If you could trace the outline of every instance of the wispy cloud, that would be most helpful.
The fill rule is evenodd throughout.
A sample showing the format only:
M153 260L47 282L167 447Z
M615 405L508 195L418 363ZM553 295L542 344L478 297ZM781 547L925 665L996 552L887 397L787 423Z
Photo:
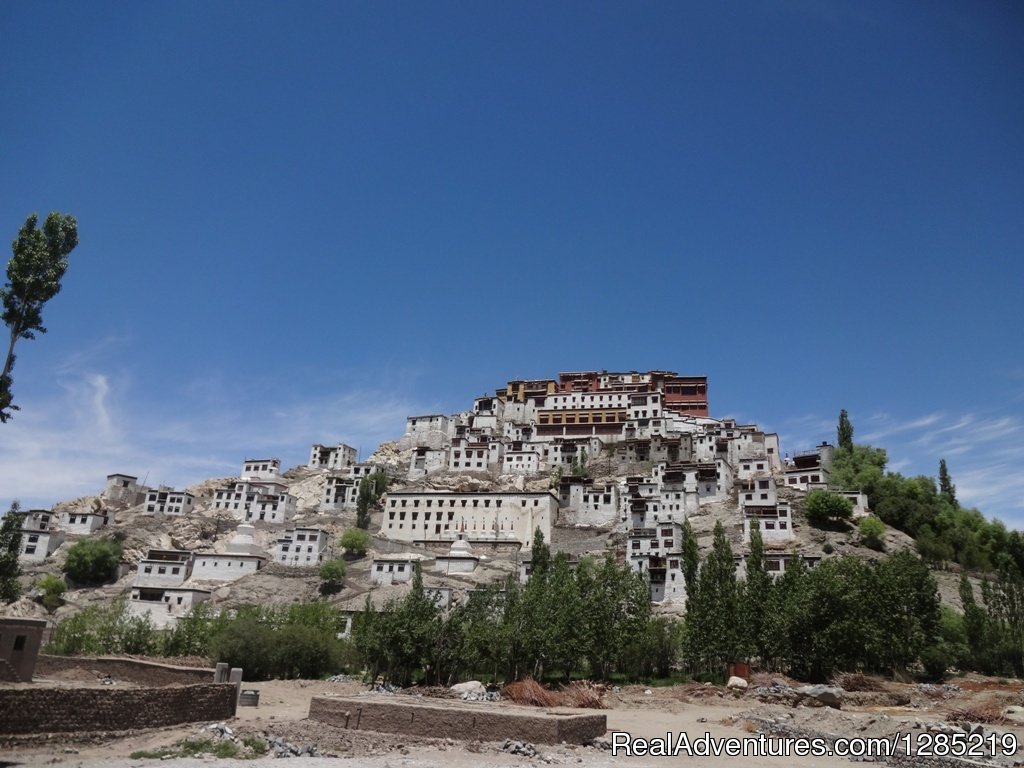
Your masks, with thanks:
M132 388L128 371L96 364L83 355L61 366L54 389L47 395L22 400L23 409L0 431L0 512L16 497L27 507L48 507L59 501L99 492L109 473L124 472L148 478L148 483L184 487L208 478L236 474L244 458L259 455L280 457L285 467L304 463L311 443L345 442L361 449L366 457L381 441L401 437L407 415L422 411L424 407L401 391L350 385L342 392L312 393L300 400L283 400L271 393L279 390L271 381L241 384L223 381L221 390L185 381L172 402L147 397Z
M889 457L888 470L911 476L920 475L937 476L939 459L946 459L961 503L979 509L988 516L1001 519L1010 527L1024 529L1024 419L1015 413L997 412L932 413L898 416L883 411L863 415L851 414L855 430L854 441L886 448ZM825 440L833 443L836 438L836 418L811 413L786 419L771 427L779 432L782 451L790 453L811 447Z

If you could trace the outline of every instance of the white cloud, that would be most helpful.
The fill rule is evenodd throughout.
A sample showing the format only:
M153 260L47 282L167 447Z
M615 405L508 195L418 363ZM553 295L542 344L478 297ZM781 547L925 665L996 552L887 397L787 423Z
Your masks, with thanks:
M305 462L311 443L343 441L360 448L365 458L381 441L401 437L406 416L425 409L399 392L351 387L341 394L314 395L295 402L275 400L262 391L272 385L226 385L222 391L182 383L174 400L140 397L125 383L129 377L117 369L98 370L80 355L73 364L62 365L53 392L21 399L22 409L2 429L0 448L0 510L6 509L15 497L26 507L50 507L56 502L100 492L107 474L123 472L147 478L148 483L184 487L208 478L237 474L244 458L257 455L278 456L286 467Z

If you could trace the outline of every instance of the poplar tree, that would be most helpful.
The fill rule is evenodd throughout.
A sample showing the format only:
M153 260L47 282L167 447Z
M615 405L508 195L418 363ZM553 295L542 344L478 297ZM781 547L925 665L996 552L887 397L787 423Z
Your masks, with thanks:
M68 255L78 244L77 223L74 217L52 212L47 217L41 230L37 229L38 216L34 213L27 218L12 245L13 255L6 268L7 282L0 291L0 299L3 305L3 319L9 330L9 344L0 378L0 423L7 422L18 407L13 404L12 381L11 373L15 362L14 348L18 339L34 339L36 333L45 333L47 329L42 324L42 307L61 290L61 281L68 267Z
M939 465L939 478L940 496L952 506L957 507L958 504L955 493L955 486L952 481L948 471L945 459L941 459Z
M838 448L853 451L853 435L854 431L846 410L842 409L840 412L837 433L837 438Z
M0 602L9 603L20 597L21 589L18 577L21 573L18 559L21 543L21 528L24 517L18 501L13 501L0 526Z
M742 587L742 611L745 648L747 652L763 660L769 656L767 616L773 583L765 568L763 540L759 526L752 528L750 535L750 550L746 560L745 581Z

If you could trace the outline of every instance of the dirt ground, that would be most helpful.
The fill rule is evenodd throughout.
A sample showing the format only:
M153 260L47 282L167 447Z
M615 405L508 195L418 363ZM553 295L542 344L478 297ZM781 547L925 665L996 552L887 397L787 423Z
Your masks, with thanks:
M694 765L731 765L743 768L846 765L848 758L755 756L741 757L627 757L598 746L536 745L537 754L531 758L502 751L502 743L467 741L427 739L339 729L306 719L311 697L322 695L360 695L368 688L360 682L272 681L242 685L260 692L259 707L239 707L237 716L226 723L232 734L223 737L204 723L117 734L43 735L0 743L0 766L19 765L103 766L107 768L134 768L157 764L160 760L129 757L133 752L171 746L186 738L273 738L301 748L315 745L319 757L289 757L291 763L314 766L366 766L370 768L431 768L539 764L604 766L623 765L662 767L689 761ZM605 700L609 732L626 732L637 738L659 738L684 732L692 737L756 739L762 732L786 735L819 734L853 737L892 737L899 733L929 733L945 727L948 713L986 705L1010 718L1003 725L984 725L985 733L1012 733L1024 746L1024 682L972 678L954 681L955 687L944 688L885 682L878 686L881 690L845 693L842 710L767 702L756 692L756 682L746 691L738 694L720 687L695 684L656 688L629 686L607 692ZM184 766L237 762L206 756L165 761ZM990 764L1007 767L1024 764L1024 748L1013 755L998 755ZM37 684L70 685L89 683L78 679L50 679ZM243 763L254 767L274 759L269 756ZM481 708L510 705L481 702Z

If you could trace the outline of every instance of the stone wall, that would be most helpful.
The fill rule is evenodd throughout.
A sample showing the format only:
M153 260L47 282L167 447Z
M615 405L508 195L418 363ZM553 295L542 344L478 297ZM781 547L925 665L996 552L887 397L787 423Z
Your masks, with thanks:
M448 700L433 702L422 700L410 700L406 697L312 697L308 719L344 728L439 738L492 741L511 739L544 744L573 743L582 745L605 735L607 724L605 715L547 711L533 708L485 704L477 704Z
M172 685L188 685L213 682L215 673L214 668L181 667L121 657L77 657L57 656L41 654L37 660L35 670L36 677L58 676L62 671L81 670L96 674L97 678L109 676L115 680L130 682L147 687L160 687Z
M75 688L0 688L0 734L15 735L57 732L110 731L158 727L198 721L218 721L233 717L236 711L237 689L232 683L209 684L149 689Z

